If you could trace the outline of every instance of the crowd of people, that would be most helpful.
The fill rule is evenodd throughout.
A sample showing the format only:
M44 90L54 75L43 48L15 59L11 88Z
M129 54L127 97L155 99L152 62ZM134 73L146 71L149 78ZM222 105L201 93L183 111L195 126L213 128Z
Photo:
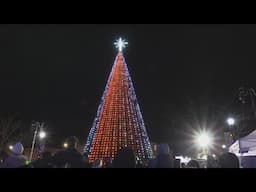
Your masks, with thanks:
M128 148L123 148L118 151L117 154L113 160L110 158L100 159L96 159L93 163L89 163L87 154L81 154L78 150L78 139L75 137L70 137L68 140L69 146L68 148L53 155L49 152L44 152L40 158L34 161L27 163L28 159L23 155L24 149L23 145L20 143L16 143L13 147L10 154L4 153L6 152L1 152L0 157L0 168L202 168L197 160L191 160L186 164L175 160L175 157L170 155L169 145L162 144L158 145L157 149L157 153L156 157L147 161L139 161L132 150ZM217 160L210 156L209 155L207 159L207 163L205 168L239 168L239 161L236 155L229 153L224 153Z

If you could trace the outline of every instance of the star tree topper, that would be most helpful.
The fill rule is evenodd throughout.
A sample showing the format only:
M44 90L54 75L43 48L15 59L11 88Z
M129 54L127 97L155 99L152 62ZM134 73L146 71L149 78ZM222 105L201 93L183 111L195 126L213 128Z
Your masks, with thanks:
M119 52L122 52L123 48L125 48L128 43L129 42L127 42L121 38L117 39L119 40L115 40L117 41L113 44L117 47L115 48L118 48Z

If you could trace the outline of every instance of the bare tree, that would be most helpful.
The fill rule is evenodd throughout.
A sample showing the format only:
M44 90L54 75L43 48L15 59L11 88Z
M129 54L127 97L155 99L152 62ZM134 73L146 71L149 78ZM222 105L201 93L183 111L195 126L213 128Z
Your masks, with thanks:
M9 143L7 142L13 141L13 140L16 136L21 124L21 121L19 120L17 115L15 114L5 113L7 114L0 114L0 149L2 149Z

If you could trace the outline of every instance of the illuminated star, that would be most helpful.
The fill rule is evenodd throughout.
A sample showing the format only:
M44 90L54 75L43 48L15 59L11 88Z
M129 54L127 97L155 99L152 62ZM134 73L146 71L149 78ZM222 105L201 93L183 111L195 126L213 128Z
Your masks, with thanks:
M118 48L119 52L122 52L123 48L125 48L128 43L129 42L127 42L121 38L120 38L113 44L117 47L115 48Z

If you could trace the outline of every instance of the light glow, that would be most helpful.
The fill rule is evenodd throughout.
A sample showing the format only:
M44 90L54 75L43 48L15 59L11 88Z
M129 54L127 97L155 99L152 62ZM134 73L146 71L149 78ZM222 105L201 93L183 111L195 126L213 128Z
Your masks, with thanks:
M235 119L231 117L227 119L228 126L229 125L231 126L235 124Z
M69 147L68 146L68 143L64 143L63 146L65 148Z
M204 148L208 147L211 143L211 139L207 133L203 133L199 135L197 139L197 142L199 146Z
M39 135L40 139L42 139L46 137L46 133L44 131L40 131Z
M115 47L118 48L119 52L122 52L123 48L125 48L128 43L129 42L127 42L121 38L120 38L113 44L117 46Z

